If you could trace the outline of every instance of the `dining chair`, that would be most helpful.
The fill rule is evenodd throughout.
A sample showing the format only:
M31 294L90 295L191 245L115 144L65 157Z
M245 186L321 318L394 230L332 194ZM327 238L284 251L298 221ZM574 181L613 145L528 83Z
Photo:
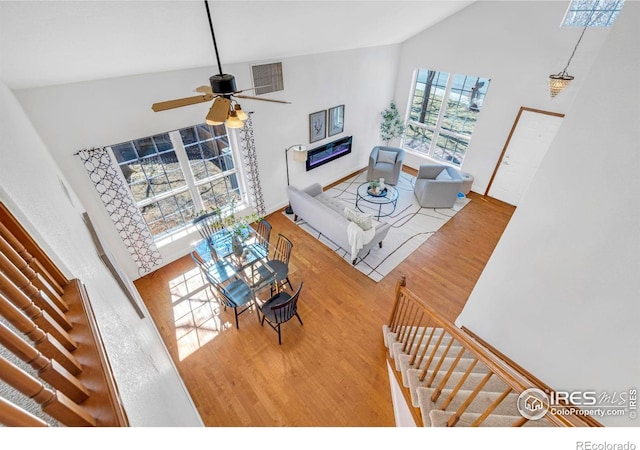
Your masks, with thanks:
M213 285L219 293L225 310L228 308L233 308L235 317L236 328L239 329L238 317L243 313L251 309L255 303L254 299L255 299L254 293L247 284L247 283L240 279L237 279L226 285L218 284Z
M271 296L276 291L288 284L292 292L293 288L288 276L289 274L289 262L293 246L293 243L285 236L279 233L277 239L273 255L269 258L265 264L275 273L275 282L271 287Z
M220 211L214 211L200 216L193 220L192 223L198 230L203 239L207 240L213 256L218 258L218 251L227 246L220 246L221 238L227 236L223 223Z
M302 281L293 296L284 291L279 292L273 296L260 306L260 310L262 314L261 325L266 321L278 334L279 346L282 342L281 335L281 325L291 319L295 316L299 321L301 325L304 325L297 311L297 304L303 284Z
M265 259L268 255L269 249L270 236L272 228L270 223L264 219L262 219L256 223L255 228L256 234L256 238L255 243L251 245L256 252L256 253L264 255Z

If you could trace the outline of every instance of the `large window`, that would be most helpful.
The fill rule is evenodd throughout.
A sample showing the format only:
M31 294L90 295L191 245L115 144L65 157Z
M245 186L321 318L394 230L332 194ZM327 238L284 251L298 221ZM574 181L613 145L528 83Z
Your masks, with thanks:
M624 0L572 0L565 15L562 26L565 27L584 27L588 25L590 27L610 27L616 19L624 4Z
M419 69L413 91L411 104L402 146L407 149L423 153L434 159L460 166L465 156L489 83L490 79L423 69Z
M134 198L154 236L158 236L179 228L191 221L197 213L212 207L225 207L234 197L237 203L243 198L239 181L239 173L230 148L224 125L216 126L202 124L175 131L113 145L111 149L130 188Z

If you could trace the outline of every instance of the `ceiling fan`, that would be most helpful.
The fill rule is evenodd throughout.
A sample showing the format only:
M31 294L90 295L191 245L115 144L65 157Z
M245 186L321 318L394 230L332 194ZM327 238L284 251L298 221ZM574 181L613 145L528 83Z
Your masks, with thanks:
M200 95L154 103L151 109L156 112L206 102L213 100L213 103L206 117L206 123L212 125L220 125L224 123L230 128L242 128L248 116L242 109L236 98L248 99L288 104L291 102L239 94L256 88L237 90L234 75L224 74L222 70L208 2L204 0L216 57L219 73L209 78L210 86L201 86L195 89Z

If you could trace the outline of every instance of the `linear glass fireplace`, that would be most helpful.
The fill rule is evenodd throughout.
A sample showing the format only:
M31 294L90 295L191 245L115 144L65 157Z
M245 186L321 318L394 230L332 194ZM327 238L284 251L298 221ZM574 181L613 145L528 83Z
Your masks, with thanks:
M308 171L348 154L351 153L352 140L352 136L348 136L308 151L306 166L306 170Z

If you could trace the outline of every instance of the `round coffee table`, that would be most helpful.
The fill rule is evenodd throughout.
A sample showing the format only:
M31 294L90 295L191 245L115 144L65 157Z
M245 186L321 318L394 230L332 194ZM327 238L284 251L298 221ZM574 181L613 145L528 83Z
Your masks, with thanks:
M366 213L370 211L364 211L359 204L362 200L372 206L366 205L375 211L377 206L377 213L376 218L385 217L391 215L395 210L398 198L398 192L395 187L387 185L383 191L379 194L375 194L369 191L369 182L365 182L360 185L357 190L356 201L356 208L360 211ZM383 206L385 211L383 214Z

